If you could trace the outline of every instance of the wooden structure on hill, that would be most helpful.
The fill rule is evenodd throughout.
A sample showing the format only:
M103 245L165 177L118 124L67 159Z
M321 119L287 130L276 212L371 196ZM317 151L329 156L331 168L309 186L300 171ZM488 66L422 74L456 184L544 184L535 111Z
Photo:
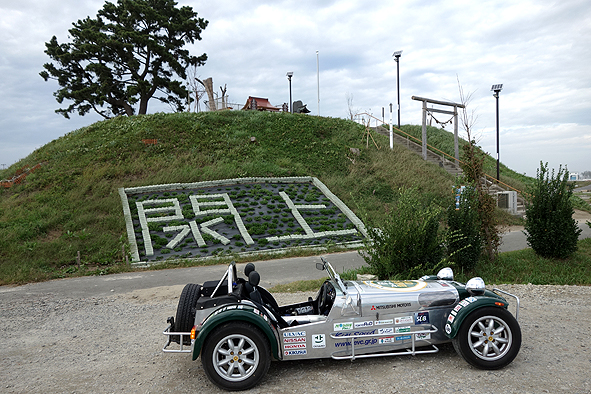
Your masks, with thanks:
M247 100L245 105L243 106L242 110L254 110L274 112L279 112L281 108L274 106L269 102L268 98L264 98L249 96Z

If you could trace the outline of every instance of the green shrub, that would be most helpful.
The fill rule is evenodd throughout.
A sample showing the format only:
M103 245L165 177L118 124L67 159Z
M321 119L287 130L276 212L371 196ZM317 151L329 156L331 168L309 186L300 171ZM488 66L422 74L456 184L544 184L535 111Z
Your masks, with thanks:
M571 200L574 185L568 183L568 170L560 166L557 175L553 169L550 176L547 164L540 163L540 168L537 172L536 182L530 187L526 210L526 220L525 229L528 243L539 256L550 258L566 258L572 255L577 249L578 237L582 230L578 226L576 221L572 218L574 211Z
M422 201L420 193L415 189L402 189L395 210L387 216L383 224L379 227L370 225L368 231L370 240L365 241L365 253L364 258L375 275L382 279L397 277L408 277L416 275L420 272L432 270L443 257L443 249L438 231L441 209L430 203L426 204Z
M475 266L479 259L482 250L483 242L481 234L481 224L477 208L478 200L477 192L472 186L465 187L459 197L459 206L455 202L447 208L447 222L449 233L447 241L447 246L448 260L455 263L457 268L461 270L470 270Z

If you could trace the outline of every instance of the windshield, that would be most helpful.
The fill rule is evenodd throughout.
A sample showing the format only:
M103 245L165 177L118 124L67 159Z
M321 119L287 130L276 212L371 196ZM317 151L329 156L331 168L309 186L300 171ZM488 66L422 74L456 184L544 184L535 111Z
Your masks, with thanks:
M337 284L344 295L347 295L347 291L345 285L338 274L334 269L331 264L322 257L321 256L321 260L323 263L324 268L328 273L329 277Z

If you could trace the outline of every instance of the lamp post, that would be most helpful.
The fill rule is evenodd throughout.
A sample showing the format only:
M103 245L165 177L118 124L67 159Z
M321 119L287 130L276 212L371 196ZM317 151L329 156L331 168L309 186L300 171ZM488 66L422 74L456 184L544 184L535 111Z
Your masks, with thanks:
M502 89L503 84L497 84L491 86L491 91L494 91L493 97L497 98L496 99L496 126L497 148L497 183L500 179L500 162L499 145L500 147L499 138L499 94Z
M293 72L287 72L287 76L289 81L289 92L290 100L289 104L290 112L291 113L293 114L293 110L292 95L291 81L293 74Z
M399 59L401 56L402 50L398 51L395 51L392 56L393 56L397 64L397 88L398 108L398 128L400 128L400 100L399 79Z

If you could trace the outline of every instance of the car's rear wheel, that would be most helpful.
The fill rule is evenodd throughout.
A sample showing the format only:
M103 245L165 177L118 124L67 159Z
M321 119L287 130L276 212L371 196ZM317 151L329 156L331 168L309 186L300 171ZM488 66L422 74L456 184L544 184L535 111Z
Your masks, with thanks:
M452 340L455 350L469 363L477 368L492 370L502 368L512 362L518 353L521 345L521 333L519 325L511 313L504 309L493 307L487 307L476 310L467 316L460 327L457 336Z
M180 296L176 314L174 332L190 332L194 325L196 310L196 304L200 296L201 285L196 284L187 284L183 289ZM189 345L191 340L189 336L184 336L184 344ZM175 336L171 339L179 344L180 341L180 336Z
M203 367L209 379L220 388L227 390L246 390L256 385L267 373L271 361L269 346L267 339L259 329L247 323L241 322L232 322L215 329L206 340L201 356Z

